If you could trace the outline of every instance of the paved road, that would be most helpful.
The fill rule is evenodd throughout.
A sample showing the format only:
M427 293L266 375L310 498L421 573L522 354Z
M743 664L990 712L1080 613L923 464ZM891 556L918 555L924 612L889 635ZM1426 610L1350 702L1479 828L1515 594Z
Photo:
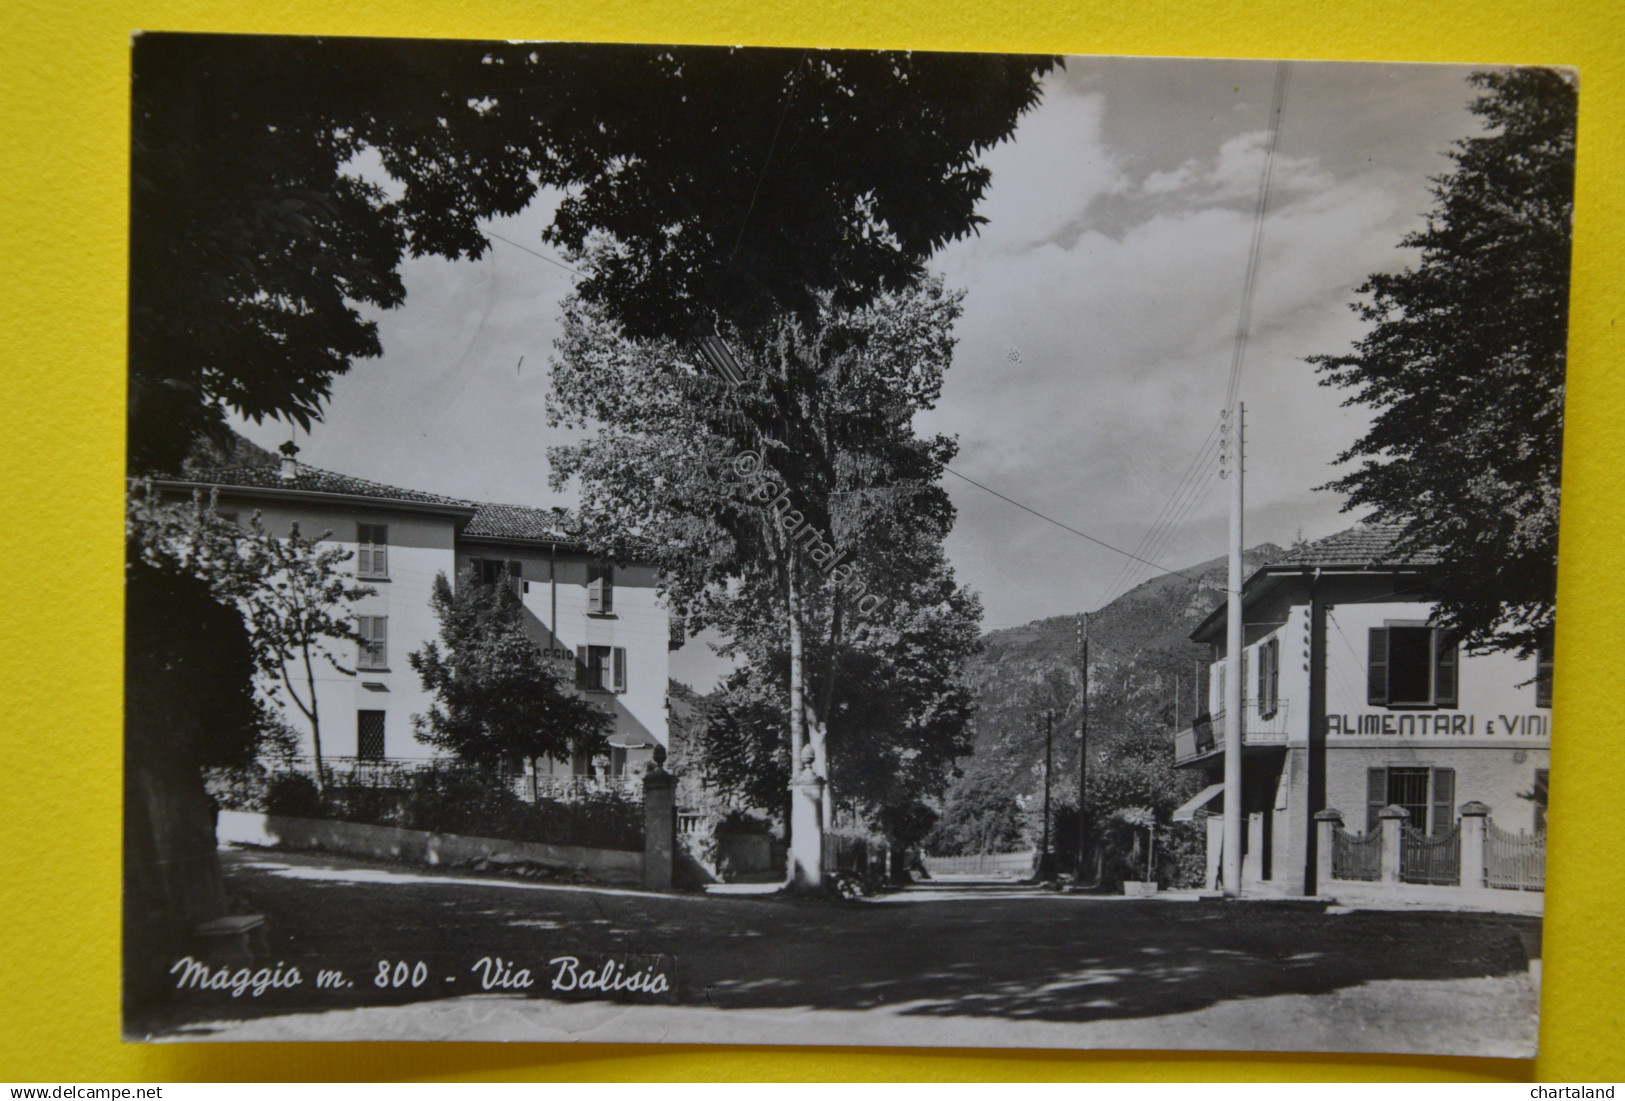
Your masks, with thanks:
M1063 896L1013 888L918 888L863 903L769 897L651 894L411 870L346 859L246 851L223 853L229 889L250 908L267 916L272 958L301 961L345 961L352 974L377 959L428 959L438 982L424 988L446 991L414 1005L362 1006L290 1013L287 1001L222 998L158 1013L149 1022L156 1034L234 1039L439 1038L1432 1051L1523 1058L1534 1053L1537 994L1527 972L1526 944L1538 943L1538 921L1489 913L1324 912L1317 905L1191 902ZM453 993L469 984L439 986L440 971L463 973L477 955L540 962L562 953L664 953L676 958L677 1005L628 1005Z

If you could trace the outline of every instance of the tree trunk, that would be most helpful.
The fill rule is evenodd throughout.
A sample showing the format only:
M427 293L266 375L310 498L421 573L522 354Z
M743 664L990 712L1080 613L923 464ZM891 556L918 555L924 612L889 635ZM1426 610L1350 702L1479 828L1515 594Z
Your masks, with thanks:
M792 546L787 556L786 568L788 583L788 632L790 667L789 696L791 755L790 767L792 778L798 775L803 748L806 744L804 676L804 647L802 635L801 614L797 556Z
M307 677L309 708L307 714L311 723L313 754L315 770L315 783L319 794L325 794L326 781L322 753L318 702L314 674L308 644L304 648L303 659Z

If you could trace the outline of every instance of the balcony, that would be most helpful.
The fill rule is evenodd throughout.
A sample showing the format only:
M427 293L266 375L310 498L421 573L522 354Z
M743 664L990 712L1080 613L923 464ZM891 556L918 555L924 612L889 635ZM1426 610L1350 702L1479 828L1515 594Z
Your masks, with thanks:
M1224 711L1209 716L1200 716L1188 727L1174 733L1175 766L1179 767L1222 758L1224 734ZM1289 721L1289 701L1278 700L1271 711L1261 714L1257 702L1244 703L1242 713L1243 749L1284 747L1288 741Z

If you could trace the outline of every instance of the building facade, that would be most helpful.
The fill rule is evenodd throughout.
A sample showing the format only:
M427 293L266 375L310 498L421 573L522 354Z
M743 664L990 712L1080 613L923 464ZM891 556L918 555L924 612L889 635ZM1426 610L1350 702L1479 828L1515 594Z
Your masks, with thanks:
M314 669L323 758L337 764L374 761L426 762L438 754L415 738L412 718L427 711L432 702L406 657L438 636L439 624L429 601L437 574L461 584L471 575L481 584L511 584L522 599L527 633L578 690L614 717L608 757L540 762L542 777L624 777L639 773L657 746L667 745L666 697L669 663L669 617L658 599L656 570L650 565L599 560L561 530L563 515L553 510L465 501L353 478L286 460L279 464L249 463L191 468L185 476L154 482L165 494L213 493L219 514L245 525L256 511L269 534L282 536L296 523L302 535L354 552L345 567L374 592L352 606L362 643L340 645L332 654L347 673L324 659ZM310 725L279 685L272 695L309 750ZM303 670L298 670L294 685L304 696Z
M1243 677L1243 890L1291 895L1316 892L1315 814L1330 808L1341 811L1348 831L1373 835L1384 807L1404 807L1407 827L1433 838L1456 828L1459 808L1473 801L1487 806L1500 831L1544 833L1552 726L1550 661L1521 660L1507 653L1469 654L1429 621L1434 608L1427 587L1443 565L1430 555L1390 561L1399 532L1395 527L1363 526L1299 548L1254 572L1243 585L1244 650L1236 661L1226 651L1227 610L1222 604L1190 636L1213 647L1207 711L1175 735L1175 766L1201 771L1209 783L1175 818L1208 810L1208 887L1216 887L1222 855L1224 735L1224 683L1230 675Z

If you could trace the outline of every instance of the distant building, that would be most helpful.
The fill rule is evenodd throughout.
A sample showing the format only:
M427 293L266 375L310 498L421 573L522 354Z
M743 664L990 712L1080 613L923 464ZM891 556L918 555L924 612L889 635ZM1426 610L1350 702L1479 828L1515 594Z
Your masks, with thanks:
M1210 783L1175 818L1208 809L1208 887L1215 886L1221 864L1222 814L1245 814L1243 889L1300 896L1315 891L1315 813L1329 807L1342 811L1348 831L1375 833L1381 809L1395 804L1408 811L1407 826L1430 836L1448 834L1468 801L1487 804L1499 830L1544 832L1552 726L1550 660L1526 661L1505 653L1469 655L1429 619L1434 607L1428 586L1447 565L1431 554L1395 560L1398 527L1362 526L1296 549L1252 573L1243 586L1243 797L1240 809L1223 805L1224 683L1239 671L1226 650L1227 608L1222 604L1190 636L1213 647L1207 712L1175 735L1175 766L1201 771Z
M286 460L189 467L186 475L154 482L165 493L218 492L218 512L243 524L257 510L268 533L283 536L296 521L302 533L354 551L347 568L377 592L354 605L358 628L366 641L338 658L357 673L347 676L324 661L317 671L317 694L324 758L339 767L355 762L428 760L436 752L413 737L412 716L426 712L432 700L407 662L407 655L438 636L439 624L429 602L435 576L442 572L455 583L468 567L480 583L513 585L524 604L526 631L581 692L615 717L609 757L596 763L579 753L571 762L542 762L542 778L621 777L640 771L657 745L666 745L669 616L658 600L653 565L600 561L562 530L558 511L468 501L366 481ZM308 725L291 702L282 700L289 721L308 736Z

